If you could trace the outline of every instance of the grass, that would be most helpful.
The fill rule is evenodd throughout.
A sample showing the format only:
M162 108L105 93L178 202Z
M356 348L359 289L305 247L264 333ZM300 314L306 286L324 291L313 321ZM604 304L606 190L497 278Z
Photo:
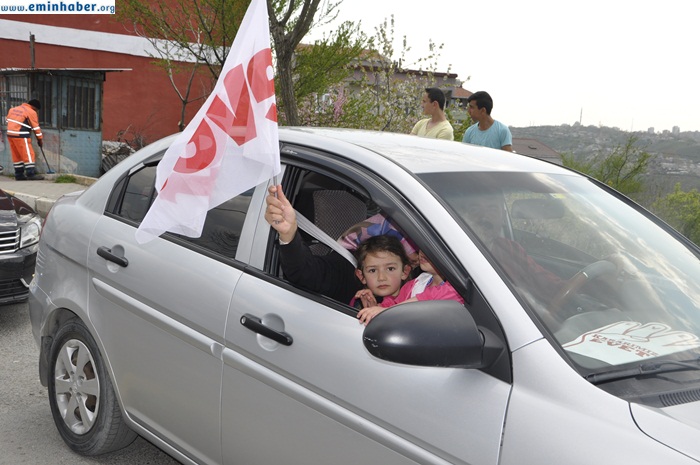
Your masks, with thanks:
M72 175L67 174L64 174L57 176L54 182L57 183L76 183L76 178Z

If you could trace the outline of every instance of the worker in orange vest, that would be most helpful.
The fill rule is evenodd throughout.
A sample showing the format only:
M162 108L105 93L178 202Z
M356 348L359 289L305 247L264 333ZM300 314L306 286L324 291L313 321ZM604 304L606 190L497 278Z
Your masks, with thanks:
M16 180L40 180L45 178L41 175L36 173L35 168L35 155L31 141L31 132L33 131L37 139L37 143L39 147L43 147L43 137L39 124L37 111L41 108L40 102L36 99L32 99L25 103L10 109L6 118L7 124L7 136L10 147L14 168Z

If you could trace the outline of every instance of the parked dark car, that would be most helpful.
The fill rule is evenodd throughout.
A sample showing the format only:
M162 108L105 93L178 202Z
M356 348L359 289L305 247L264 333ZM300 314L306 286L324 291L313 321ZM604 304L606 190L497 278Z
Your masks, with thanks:
M40 216L26 203L18 198L0 190L0 304L8 304L26 300L28 296L28 288L34 273L39 239L42 225Z

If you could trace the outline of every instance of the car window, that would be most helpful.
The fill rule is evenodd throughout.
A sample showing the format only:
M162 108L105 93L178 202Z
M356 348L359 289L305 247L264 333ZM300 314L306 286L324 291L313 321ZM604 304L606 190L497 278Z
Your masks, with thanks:
M614 247L598 234L595 223L588 221L581 205L573 202L566 202L562 196L556 196L546 193L521 191L517 192L504 192L514 237L532 256L550 256L562 260L575 260L590 257L602 258L615 252Z
M178 237L229 258L235 258L243 226L254 189L251 189L225 202L209 211L206 218L201 236L197 239L177 234L171 234Z
M350 180L311 170L288 167L283 184L286 194L296 211L328 236L340 246L352 254L363 241L370 237L380 235L390 235L398 238L411 258L417 263L417 253L411 240L390 217L370 196L368 192ZM347 306L362 286L354 271L354 265L339 254L329 257L333 250L327 243L300 227L299 232L302 241L316 258L312 258L308 255L298 256L296 262L287 261L284 268L278 259L276 241L271 242L267 262L272 273L287 280L297 287L316 292Z
M324 232L334 239L338 239L352 226L364 220L376 212L367 206L372 203L366 197L340 182L318 173L307 172L303 177L293 201L293 205L298 212L316 225ZM332 249L302 230L302 235L315 255L327 255Z
M129 177L126 183L121 204L118 207L117 214L122 217L139 223L143 220L155 196L154 184L156 172L156 167L152 166L148 166L138 171Z
M477 238L512 288L548 329L552 338L580 368L584 375L616 365L639 363L659 357L696 358L700 345L700 285L695 278L700 272L700 259L696 246L682 241L671 240L664 224L634 207L623 198L612 195L585 178L560 174L495 172L431 173L420 176L449 207L455 219Z
M242 229L254 189L251 189L225 202L209 211L204 224L202 234L198 239L172 233L166 233L226 257L235 258ZM157 195L155 188L156 166L145 166L139 170L130 174L126 179L117 184L110 200L108 210L123 219L128 220L136 226L142 221Z

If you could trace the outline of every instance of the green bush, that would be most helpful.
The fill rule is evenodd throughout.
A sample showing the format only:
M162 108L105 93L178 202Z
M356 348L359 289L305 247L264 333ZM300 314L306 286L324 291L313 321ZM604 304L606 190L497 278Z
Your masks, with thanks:
M57 177L54 182L57 183L74 183L76 182L76 178L72 175L66 174L62 174Z

